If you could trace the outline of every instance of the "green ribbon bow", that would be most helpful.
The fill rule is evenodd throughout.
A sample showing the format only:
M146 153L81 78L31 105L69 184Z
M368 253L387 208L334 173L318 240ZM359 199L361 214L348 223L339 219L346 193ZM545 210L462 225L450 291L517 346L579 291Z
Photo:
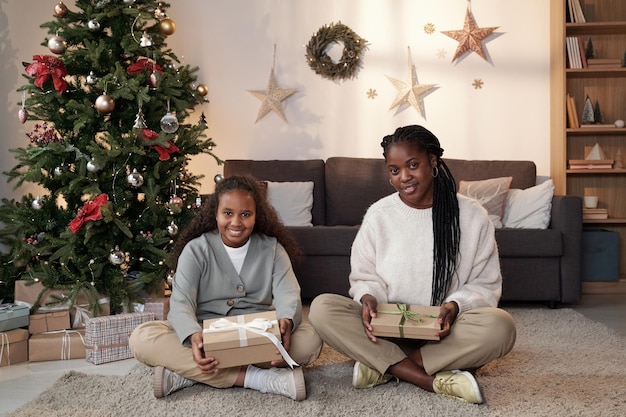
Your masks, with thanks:
M386 314L401 315L402 317L400 318L399 327L400 338L404 338L404 325L407 319L413 321L417 323L422 322L419 314L413 311L409 311L409 305L401 303L396 303L398 310L387 310L377 311L380 313Z

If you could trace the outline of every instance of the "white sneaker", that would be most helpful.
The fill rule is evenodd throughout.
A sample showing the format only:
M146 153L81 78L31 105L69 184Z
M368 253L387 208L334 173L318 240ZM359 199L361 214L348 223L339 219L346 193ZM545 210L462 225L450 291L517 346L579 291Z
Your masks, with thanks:
M157 366L155 369L153 383L154 396L157 398L163 397L183 388L189 387L195 384L195 381L188 379L161 366Z
M286 396L296 401L300 401L306 399L306 388L302 368L298 367L292 370L288 368L269 368L264 375L264 379L262 383L262 387L259 391L266 393L272 393Z

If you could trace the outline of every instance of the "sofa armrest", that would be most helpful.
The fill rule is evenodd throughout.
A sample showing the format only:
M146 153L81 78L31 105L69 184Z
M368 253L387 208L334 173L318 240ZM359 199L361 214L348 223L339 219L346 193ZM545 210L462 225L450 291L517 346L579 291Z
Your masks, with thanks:
M577 196L570 196L554 195L552 202L550 228L561 231L563 239L563 255L561 259L561 302L566 303L575 303L580 301L581 295L581 266L582 244L582 198Z

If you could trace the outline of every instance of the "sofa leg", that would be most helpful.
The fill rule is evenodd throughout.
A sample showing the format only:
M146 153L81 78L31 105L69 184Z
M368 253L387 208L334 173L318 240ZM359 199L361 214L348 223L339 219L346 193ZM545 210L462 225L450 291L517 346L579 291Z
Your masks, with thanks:
M559 308L560 304L558 301L551 300L553 301L548 301L548 307L551 309L555 309Z

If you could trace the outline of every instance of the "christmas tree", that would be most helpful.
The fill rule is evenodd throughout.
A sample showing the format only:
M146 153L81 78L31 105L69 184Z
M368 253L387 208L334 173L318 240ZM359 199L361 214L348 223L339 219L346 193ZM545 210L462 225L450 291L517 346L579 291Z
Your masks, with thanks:
M206 102L207 86L196 83L198 69L183 65L166 44L167 37L175 33L175 22L166 14L170 4L148 0L77 0L73 8L59 2L54 8L53 20L42 24L51 35L41 43L46 51L24 63L26 83L19 88L23 98L16 109L21 121L33 129L26 135L24 148L12 149L17 163L6 175L16 189L25 183L35 183L45 190L41 195L24 195L20 201L3 199L0 214L4 227L0 232L0 240L9 251L3 255L0 280L6 284L0 298L11 299L15 279L41 282L45 288L67 290L70 303L81 293L86 294L96 314L98 293L110 296L112 312L119 312L124 305L160 288L172 277L168 258L176 235L195 215L200 202L198 196L199 177L186 170L189 157L203 153L212 155L220 165L221 161L212 151L215 144L205 133L207 126L203 113L195 122L186 122L196 107Z

